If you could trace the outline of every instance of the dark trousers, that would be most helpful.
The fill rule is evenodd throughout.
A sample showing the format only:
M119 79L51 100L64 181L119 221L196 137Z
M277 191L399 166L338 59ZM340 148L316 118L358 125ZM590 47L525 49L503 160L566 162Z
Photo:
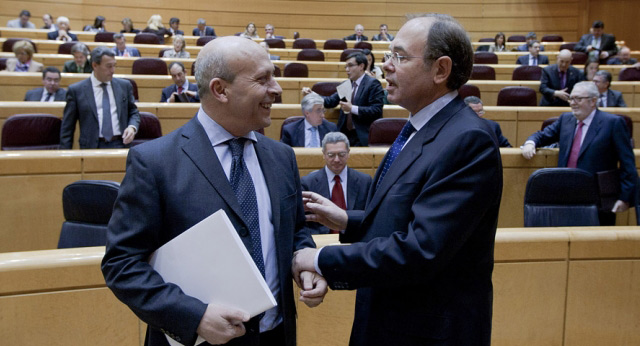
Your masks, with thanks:
M612 212L607 212L599 211L598 214L599 219L601 227L602 226L615 226L616 222L616 214Z
M119 137L115 137L109 142L107 142L102 139L101 138L98 142L98 149L110 149L125 148L130 146L125 146L124 144L121 136L117 136Z

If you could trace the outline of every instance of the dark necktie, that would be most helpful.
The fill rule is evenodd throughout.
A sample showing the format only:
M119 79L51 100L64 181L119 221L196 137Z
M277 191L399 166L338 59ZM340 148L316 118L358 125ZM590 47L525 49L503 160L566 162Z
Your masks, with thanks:
M348 130L353 130L354 128L353 124L352 115L353 114L349 113L347 115L346 126ZM352 90L351 101L352 105L353 105L355 101L355 97L357 89L357 84L354 80L352 83Z
M53 100L52 99L53 94L48 92L46 97L45 102L49 102Z
M178 88L178 94L182 94L183 90L183 88L184 87L180 86Z
M334 175L334 185L332 189L331 197L331 201L344 210L346 210L346 204L344 194L341 183L340 175ZM339 233L339 230L330 230L330 233Z
M565 72L564 71L560 71L559 73L560 85L560 89L564 89L566 86L565 76Z
M232 154L232 162L230 178L230 183L240 205L244 220L249 229L252 248L251 253L252 258L264 278L265 274L265 268L262 250L258 208L255 188L250 174L246 166L243 155L246 138L237 138L228 141L230 150Z
M574 137L571 149L570 156L568 160L567 167L572 168L577 168L577 162L581 147L582 129L583 125L584 125L583 121L579 121L578 128Z
M539 65L538 64L537 59L537 57L533 57L533 61L532 65L535 66Z
M379 177L376 185L376 189L379 187L384 177L391 166L393 162L399 154L410 136L415 130L410 121L407 122L394 142L391 147L384 161L382 170Z
M110 104L109 97L107 89L107 84L102 82L101 86L103 91L102 100L102 114L103 118L102 129L102 134L106 142L110 142L113 136L113 131L111 115Z

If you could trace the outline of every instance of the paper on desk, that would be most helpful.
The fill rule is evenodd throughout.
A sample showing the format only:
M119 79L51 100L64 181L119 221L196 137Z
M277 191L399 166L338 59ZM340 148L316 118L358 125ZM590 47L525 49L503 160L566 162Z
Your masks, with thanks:
M351 102L352 86L351 81L349 80L345 80L345 81L337 86L337 91L341 101L344 97L347 101Z
M224 210L219 210L167 243L153 253L149 263L166 280L179 286L185 294L199 299L207 304L213 302L242 310L248 313L253 317L277 305L276 301L265 281ZM167 339L172 346L182 345L168 336ZM196 345L206 341L199 336Z

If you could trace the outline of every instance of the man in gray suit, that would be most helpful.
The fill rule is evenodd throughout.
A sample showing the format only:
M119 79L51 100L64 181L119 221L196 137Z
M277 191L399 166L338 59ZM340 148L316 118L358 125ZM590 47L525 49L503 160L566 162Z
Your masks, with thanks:
M40 101L44 102L65 101L66 94L66 90L60 87L61 75L59 70L55 67L48 67L43 70L43 87L37 88L27 91L24 101Z
M616 43L615 35L604 33L604 22L597 20L593 22L591 29L591 33L583 35L574 48L575 51L587 53L591 59L598 59L604 64L608 58L617 54L618 49Z
M109 48L101 46L94 49L91 53L93 71L90 78L69 86L61 128L60 143L60 149L71 149L77 120L80 124L80 133L79 144L81 149L102 148L120 148L124 147L132 142L138 129L140 118L138 110L134 102L134 98L131 84L125 80L113 78L116 63L114 51Z
M12 28L34 29L36 28L34 24L30 21L31 13L27 10L22 10L19 15L19 18L7 21L7 27Z
M627 107L627 106L623 98L622 92L614 90L610 90L609 88L612 80L612 76L610 72L604 70L600 70L596 72L593 81L596 85L598 89L599 94L599 98L597 104L598 107Z
M370 176L347 166L350 148L348 138L342 132L331 132L326 134L322 142L322 150L324 159L326 163L325 167L321 169L310 173L301 179L302 190L315 192L333 201L337 205L346 210L363 210L365 206L367 196L372 180ZM316 222L310 222L306 224L312 234L321 234L330 233L330 229ZM332 230L332 233L339 233L339 230Z

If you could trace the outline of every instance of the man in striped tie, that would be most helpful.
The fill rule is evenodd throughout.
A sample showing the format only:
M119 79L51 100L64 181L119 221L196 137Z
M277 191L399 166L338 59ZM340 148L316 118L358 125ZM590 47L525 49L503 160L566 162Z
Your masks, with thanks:
M469 78L473 63L473 51L467 33L457 21L448 15L432 14L408 20L391 43L384 66L389 100L412 112L406 124L380 164L373 180L364 211L343 210L319 194L303 192L310 221L320 221L331 229L344 230L343 239L354 244L343 246L328 246L321 249L303 249L295 254L293 267L295 279L299 271L314 270L323 275L332 289L358 289L350 345L489 345L491 337L493 247L502 188L502 167L497 139L493 130L464 103L457 91Z

